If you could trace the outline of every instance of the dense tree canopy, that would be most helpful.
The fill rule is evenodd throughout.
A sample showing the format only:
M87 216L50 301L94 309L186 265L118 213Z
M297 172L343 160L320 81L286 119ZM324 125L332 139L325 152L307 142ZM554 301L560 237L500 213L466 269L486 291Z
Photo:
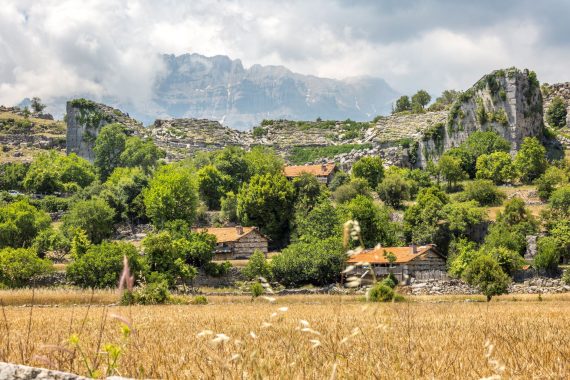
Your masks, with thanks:
M546 120L551 127L558 128L562 128L566 126L567 122L567 107L563 99L557 96L553 99L546 112Z
M523 142L515 157L514 164L520 174L520 178L523 183L530 183L544 173L547 167L546 150L537 138L532 137L528 137L523 140Z
M100 243L104 239L109 238L113 230L113 220L115 216L115 211L101 198L96 197L88 200L81 200L72 205L68 213L64 216L62 229L66 231L67 237L71 237L77 228L84 230L87 234L89 240L96 244Z
M112 172L115 168L121 166L121 155L125 149L127 138L124 128L121 124L116 123L106 125L102 128L95 140L95 143L93 149L95 156L94 163L98 170L103 180L105 180Z
M352 173L354 177L359 178L365 179L370 187L374 189L380 182L383 178L384 174L384 170L382 161L380 157L375 157L367 156L361 158L356 162L354 164L352 168Z
M23 200L5 205L0 208L0 248L5 247L30 247L34 239L41 231L46 229L50 226L51 220L48 214L43 211L38 210L33 206L29 204L27 200Z

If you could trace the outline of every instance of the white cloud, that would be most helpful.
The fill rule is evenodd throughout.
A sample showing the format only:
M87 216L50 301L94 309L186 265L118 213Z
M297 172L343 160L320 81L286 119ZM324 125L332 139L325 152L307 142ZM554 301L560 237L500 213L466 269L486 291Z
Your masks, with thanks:
M565 17L557 16L570 8L563 2L546 10L527 0L508 6L508 2L462 3L451 1L394 2L338 1L283 1L242 0L214 1L90 0L79 1L69 0L3 0L0 14L0 104L14 104L26 97L40 96L49 102L85 94L97 98L112 97L126 104L146 104L151 96L153 79L163 69L157 54L194 52L208 55L223 54L242 59L245 65L259 64L281 64L301 73L340 78L361 75L371 75L383 78L404 93L424 88L435 94L446 88L464 89L492 69L514 65L537 70L540 79L551 82L568 80L567 63L570 56L569 41L561 37L568 29Z

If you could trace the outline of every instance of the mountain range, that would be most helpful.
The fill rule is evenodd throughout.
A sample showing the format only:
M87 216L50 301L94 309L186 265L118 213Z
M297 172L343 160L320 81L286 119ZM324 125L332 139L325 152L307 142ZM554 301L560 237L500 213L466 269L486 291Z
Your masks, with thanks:
M268 66L254 65L246 69L239 59L233 60L226 56L207 57L197 54L163 55L165 69L155 82L153 93L153 106L141 111L132 110L131 114L147 124L157 118L202 118L216 120L230 127L240 129L248 129L267 119L313 120L319 117L323 119L337 119L370 120L376 115L388 113L394 100L399 94L382 79L371 77L358 77L340 80L297 74L282 66Z

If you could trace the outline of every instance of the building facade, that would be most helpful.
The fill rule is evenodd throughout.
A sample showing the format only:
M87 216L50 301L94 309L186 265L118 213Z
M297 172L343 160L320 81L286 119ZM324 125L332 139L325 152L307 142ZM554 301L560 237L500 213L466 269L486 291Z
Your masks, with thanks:
M214 260L223 260L246 259L250 257L254 251L258 250L267 255L268 251L268 238L260 232L257 227L249 227L235 226L237 227L206 228L202 230L215 236L217 241Z

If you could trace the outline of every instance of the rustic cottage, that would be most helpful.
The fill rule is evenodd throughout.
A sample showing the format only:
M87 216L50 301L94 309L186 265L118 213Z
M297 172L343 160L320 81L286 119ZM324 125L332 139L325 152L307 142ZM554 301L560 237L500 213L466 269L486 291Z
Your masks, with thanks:
M205 228L204 231L215 236L217 240L214 260L248 259L256 249L266 254L268 253L268 238L260 232L257 227L247 227L237 226L235 227L209 228Z
M409 247L379 247L372 249L366 250L349 258L347 263L355 266L353 274L365 276L372 269L378 278L388 275L391 271L398 280L407 284L411 278L425 279L430 278L440 278L446 276L446 261L445 257L441 255L434 245L419 246L413 245Z
M315 165L291 166L286 166L284 169L284 174L287 178L291 180L302 175L302 174L307 173L315 176L319 182L328 185L331 181L335 172L337 169L335 163L325 163L321 164Z

